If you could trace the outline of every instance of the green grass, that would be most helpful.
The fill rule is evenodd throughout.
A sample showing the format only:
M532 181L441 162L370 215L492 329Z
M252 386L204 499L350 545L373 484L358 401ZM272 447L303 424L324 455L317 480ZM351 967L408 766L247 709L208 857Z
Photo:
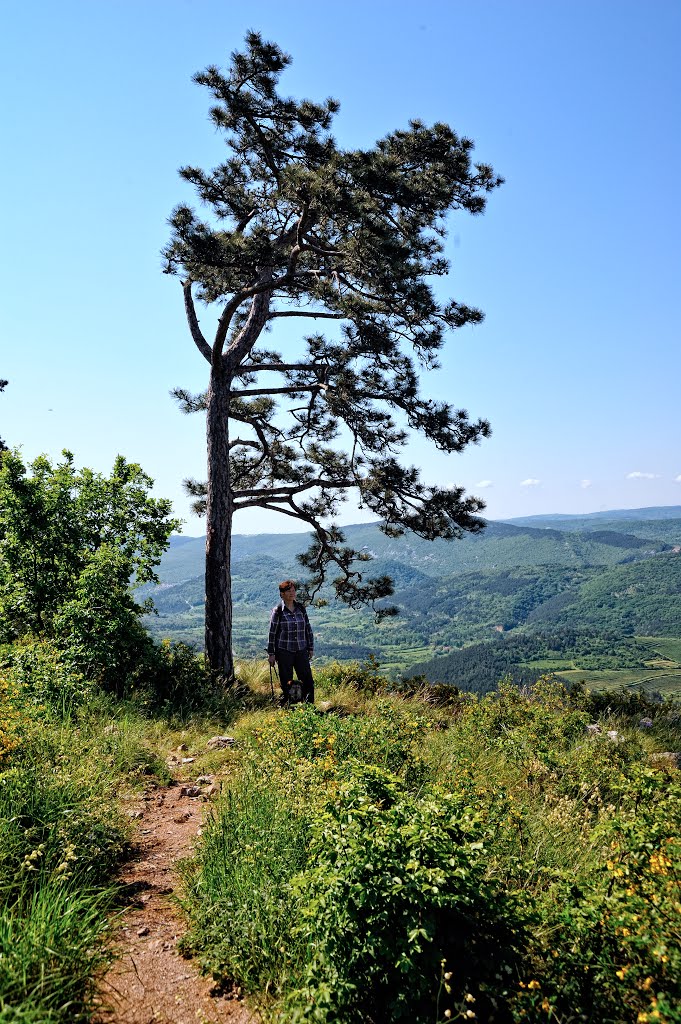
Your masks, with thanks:
M409 699L394 693L376 665L316 664L317 693L327 710L301 706L286 713L271 704L267 663L260 659L238 664L238 677L247 690L240 706L230 699L220 715L151 716L132 705L94 696L62 718L29 702L11 725L20 745L4 747L0 769L0 1024L64 1024L88 1020L96 975L106 962L111 876L126 842L125 802L151 780L168 780L167 756L183 742L195 759L187 773L215 772L224 792L204 830L197 857L185 866L185 905L192 926L183 946L218 980L243 984L270 1021L441 1024L474 1006L480 1020L488 1019L493 1000L502 1008L496 1019L512 1024L547 1024L546 998L561 1021L589 1011L594 1019L616 1022L623 1004L635 1015L649 1010L648 976L664 1007L681 975L668 926L655 909L669 901L665 871L645 874L651 857L671 852L679 809L675 779L647 770L647 756L658 750L680 749L679 721L670 705L649 704L635 693L639 670L565 673L612 687L612 698L567 693L553 683L543 683L529 697L509 688L482 700L416 691ZM238 739L235 749L207 752L206 739L227 730ZM645 926L635 948L621 934L634 914ZM602 738L586 740L585 726L600 713L606 707ZM681 672L645 669L642 675L675 685ZM607 865L627 856L627 890ZM440 959L450 960L457 977L446 985ZM637 877L652 899L627 895ZM584 988L583 963L594 964L593 987ZM614 745L604 737L613 726L625 739ZM653 951L667 942L669 967ZM541 1000L527 985L542 978ZM17 709L17 696L8 688L3 699ZM637 727L643 714L653 717L651 729ZM621 986L614 972L629 964ZM455 936L465 936L465 957Z
M614 690L622 688L633 689L641 688L647 693L659 692L664 696L681 697L681 669L675 669L670 671L660 670L651 671L650 668L636 669L586 670L557 671L558 678L568 683L583 683L590 690Z
M658 652L665 658L680 665L681 667L681 638L669 637L638 637L637 639L649 646L652 652Z

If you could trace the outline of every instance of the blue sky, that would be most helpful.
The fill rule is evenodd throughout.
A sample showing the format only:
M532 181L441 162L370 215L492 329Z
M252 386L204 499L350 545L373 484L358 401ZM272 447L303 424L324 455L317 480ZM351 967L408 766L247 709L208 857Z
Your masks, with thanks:
M159 251L168 237L166 219L175 204L192 196L175 172L185 162L212 167L224 157L223 143L207 121L209 95L190 81L193 73L211 63L224 66L250 27L279 43L294 59L281 84L284 92L319 99L331 94L342 102L336 132L346 146L366 146L412 117L444 121L476 141L476 154L506 178L482 218L454 217L448 250L453 263L446 293L486 311L484 324L452 334L439 369L423 383L430 393L492 420L493 437L461 455L445 458L414 441L408 454L431 482L459 483L487 500L489 517L681 504L679 290L681 123L681 5L675 0L490 0L484 3L426 0L413 4L349 0L340 5L265 0L250 6L221 0L107 0L3 4L0 72L3 106L0 376L11 382L0 400L0 435L30 456L71 448L80 464L107 471L119 451L155 477L157 493L172 498L189 534L202 533L202 523L190 514L180 481L205 475L203 424L181 415L167 393L174 385L203 390L207 367L187 336L178 281L162 275ZM234 524L239 533L292 528L286 518L256 513ZM343 521L360 518L349 506Z

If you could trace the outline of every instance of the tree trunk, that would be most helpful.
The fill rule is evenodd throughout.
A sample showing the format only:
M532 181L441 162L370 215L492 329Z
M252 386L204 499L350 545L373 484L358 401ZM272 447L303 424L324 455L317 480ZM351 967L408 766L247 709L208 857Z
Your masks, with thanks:
M207 399L207 478L205 604L205 654L209 667L230 682L234 677L232 645L231 542L233 510L229 464L229 444L228 421L231 378L222 367L212 367Z

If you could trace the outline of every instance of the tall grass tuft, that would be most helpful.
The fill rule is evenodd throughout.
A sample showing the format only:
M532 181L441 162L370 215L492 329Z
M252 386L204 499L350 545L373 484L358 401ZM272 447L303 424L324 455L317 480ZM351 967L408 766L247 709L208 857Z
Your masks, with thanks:
M294 930L298 912L298 902L289 885L290 878L303 867L306 857L306 822L277 790L268 788L265 776L247 773L231 786L204 830L199 858L196 862L185 865L186 899L193 916L194 930L185 943L188 948L194 942L201 949L201 963L217 980L234 981L253 990L279 992L298 958Z
M111 894L98 888L88 888L87 875L65 881L58 876L43 880L42 884L27 886L14 899L4 902L0 916L0 1021L52 1022L62 1024L89 1020L92 1010L95 980L100 969L110 958L103 941L109 929L109 913L112 904Z

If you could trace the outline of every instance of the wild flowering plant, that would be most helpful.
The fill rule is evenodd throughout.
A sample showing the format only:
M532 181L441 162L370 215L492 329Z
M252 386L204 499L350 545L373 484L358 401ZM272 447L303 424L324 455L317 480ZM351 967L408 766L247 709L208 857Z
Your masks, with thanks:
M529 1021L574 1021L588 1009L592 1020L652 1022L676 1024L681 1001L681 783L678 779L643 767L633 768L623 788L621 810L601 826L600 856L593 871L570 877L558 874L543 903L541 938L527 963L528 974L520 981L516 1003L516 1020Z

